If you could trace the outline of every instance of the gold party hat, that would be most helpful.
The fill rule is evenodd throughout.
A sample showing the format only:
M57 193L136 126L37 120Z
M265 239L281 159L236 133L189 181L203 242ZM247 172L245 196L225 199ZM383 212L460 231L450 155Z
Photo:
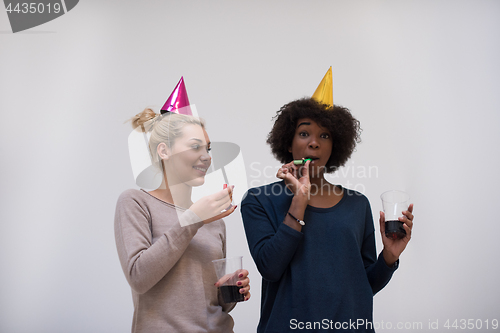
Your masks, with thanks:
M324 76L322 80L313 95L312 98L320 103L329 105L333 107L333 85L332 68L330 67Z

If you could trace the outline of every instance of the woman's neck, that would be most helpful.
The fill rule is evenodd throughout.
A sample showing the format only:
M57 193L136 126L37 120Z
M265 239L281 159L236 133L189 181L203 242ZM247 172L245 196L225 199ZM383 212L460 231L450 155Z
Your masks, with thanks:
M325 186L330 186L331 184L324 178L324 174L321 174L316 177L312 177L310 178L310 182L313 187L321 188Z
M339 190L342 188L331 183L324 178L324 174L321 175L317 177L311 178L310 177L311 189L311 195L314 196L325 197L329 196L337 194L337 195L341 195L342 191Z
M333 206L337 204L341 200L343 196L343 192L342 188L330 183L321 175L320 177L311 178L310 181L311 184L310 193L309 205L320 208L328 208Z
M149 193L161 200L175 205L179 207L185 208L189 208L192 204L191 197L192 191L192 187L183 183L168 186L168 182L164 180L158 189L150 192Z
M184 183L169 186L170 192L172 196L175 205L184 208L188 208L193 204L191 200L192 191L192 187Z

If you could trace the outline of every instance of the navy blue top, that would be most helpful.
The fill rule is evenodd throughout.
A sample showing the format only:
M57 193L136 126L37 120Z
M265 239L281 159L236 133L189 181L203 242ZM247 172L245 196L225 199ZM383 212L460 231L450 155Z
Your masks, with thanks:
M251 189L247 193L241 205L241 211L250 252L263 279L262 285L261 315L257 333L284 333L301 327L316 327L318 331L324 332L343 324L342 332L350 332L353 327L352 323L361 320L372 323L373 296L387 284L398 266L398 262L392 267L387 266L381 253L377 260L373 220L370 205L367 198L359 192L343 189L344 196L335 206L328 208L307 207L304 216L305 225L300 232L286 225L283 221L289 209L293 195L282 181ZM374 332L372 325L356 326L355 332ZM348 328L345 322L351 323Z

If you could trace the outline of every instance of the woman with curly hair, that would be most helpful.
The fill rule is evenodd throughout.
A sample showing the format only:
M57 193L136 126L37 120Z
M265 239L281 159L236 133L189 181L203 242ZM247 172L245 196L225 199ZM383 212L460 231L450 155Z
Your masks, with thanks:
M257 332L265 333L281 333L296 329L308 329L312 331L337 330L363 332L373 332L372 314L373 296L387 284L398 266L399 257L410 239L413 217L411 204L401 220L407 233L405 238L397 240L382 237L384 248L377 258L375 246L375 231L369 200L360 193L328 182L324 177L346 163L360 139L360 125L347 108L322 104L311 98L304 98L289 103L282 107L267 140L275 157L284 165L277 171L277 176L281 181L249 190L240 207L251 254L262 277L262 293L261 316ZM384 215L380 213L380 230L384 236Z

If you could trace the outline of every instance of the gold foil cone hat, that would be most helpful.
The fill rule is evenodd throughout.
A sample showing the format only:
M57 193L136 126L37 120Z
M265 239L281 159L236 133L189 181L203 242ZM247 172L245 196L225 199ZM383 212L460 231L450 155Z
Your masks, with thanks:
M332 68L330 67L324 76L322 80L313 95L312 98L320 103L330 105L328 106L333 106L333 83Z

